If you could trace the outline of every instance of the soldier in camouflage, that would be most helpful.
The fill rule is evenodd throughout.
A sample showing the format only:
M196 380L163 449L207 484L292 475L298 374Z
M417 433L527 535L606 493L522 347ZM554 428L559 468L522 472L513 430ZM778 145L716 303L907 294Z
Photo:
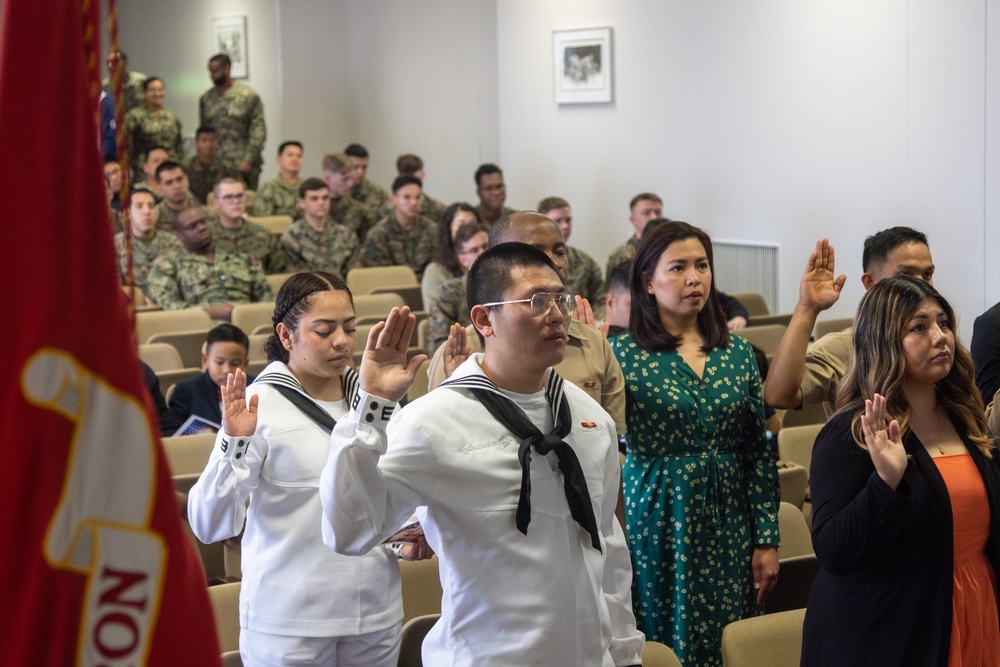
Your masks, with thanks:
M590 255L574 247L567 245L567 258L569 266L569 276L565 284L568 292L586 298L592 306L595 318L600 319L604 316L605 289L603 273L599 265ZM538 204L538 211L553 220L560 229L567 244L572 232L572 210L568 202L560 197L547 197Z
M357 265L359 242L356 235L345 226L336 224L329 220L329 188L322 179L310 178L302 182L299 203L303 216L281 234L281 243L289 269L293 271L326 271L346 279L347 272Z
M360 265L369 267L378 266L405 265L411 267L419 280L422 276L426 266L433 259L436 249L437 223L419 215L422 195L420 180L412 176L398 176L392 185L394 214L384 218L370 230L362 247Z
M149 148L143 156L142 173L135 178L132 185L142 185L154 193L157 198L158 202L163 198L156 177L156 169L164 162L170 159L167 150L162 147L155 146Z
M198 205L197 201L189 191L187 174L181 164L169 160L162 162L156 169L155 178L164 199L157 206L159 219L158 229L169 232L173 230L175 218L179 212Z
M369 153L365 147L357 143L352 143L345 148L344 153L349 157L351 165L351 178L352 182L351 197L364 207L366 214L370 220L375 221L381 219L378 214L383 204L390 199L389 193L383 188L366 177L369 160Z
M111 74L113 68L115 56L119 56L119 66L122 70L122 89L124 108L126 115L130 110L143 106L144 100L143 85L147 77L144 73L132 71L128 71L126 54L122 52L109 52L106 61L109 75L102 80L102 87L112 98L114 92Z
M166 149L171 160L179 162L184 158L181 122L175 113L163 107L165 92L164 82L158 77L148 77L144 83L145 103L141 106L130 110L125 116L124 120L128 151L131 164L133 178L142 171L143 156L149 148L158 146Z
M496 164L487 163L480 165L475 174L475 179L477 186L477 193L480 203L475 207L481 219L487 226L491 226L501 218L516 212L516 209L505 206L506 192L502 171Z
M130 203L130 227L132 239L132 252L133 278L130 282L128 275L128 255L124 230L114 236L121 277L123 285L134 284L145 293L148 272L153 261L160 256L179 250L181 247L174 232L157 232L157 211L152 193L144 189L137 189L132 193Z
M423 185L425 181L425 175L422 159L414 154L403 154L398 157L396 162L397 170L397 175L412 175L419 179ZM446 208L444 204L424 193L419 214L439 223ZM384 202L379 208L376 219L381 219L392 213L392 206L391 199Z
M606 275L610 275L611 269L623 262L634 259L637 244L647 224L651 221L663 217L663 203L661 198L654 193L646 192L637 195L630 201L630 222L634 229L634 234L623 244L612 251L607 262Z
M254 210L256 216L269 216L284 215L296 219L299 214L299 187L303 181L298 177L302 164L303 147L299 141L285 141L278 148L277 162L279 167L279 174L273 179L265 183L257 192Z
M330 205L329 218L337 224L343 225L354 232L362 244L373 224L373 220L362 205L350 196L352 186L350 157L343 153L329 153L324 156L322 164L323 178L329 189Z
M202 205L207 204L208 194L213 191L214 185L224 178L239 178L239 172L233 164L217 157L218 142L214 129L210 126L201 126L197 129L195 142L196 154L189 159L185 165L188 174L190 191Z
M478 222L461 226L454 240L455 255L463 272L462 276L450 278L443 282L427 306L428 315L427 350L428 355L432 355L439 345L447 340L450 328L456 322L464 326L471 324L470 310L466 301L466 276L473 263L487 248L489 243L488 228Z
M175 231L183 249L157 258L153 263L147 278L147 294L155 304L166 310L196 307L202 308L213 320L230 321L234 304L274 300L274 294L259 264L249 262L246 257L215 250L208 218L200 206L180 212L175 221Z
M199 124L214 126L219 144L219 157L236 165L248 188L252 190L257 189L262 162L261 154L266 140L266 129L263 105L257 94L249 87L233 80L230 74L231 61L228 55L220 52L209 60L208 67L214 86L201 96L199 103Z
M259 263L267 274L283 272L285 265L284 256L274 235L263 226L245 219L245 197L244 186L240 180L227 177L216 184L214 191L217 210L217 217L211 220L213 241L216 250L236 254L244 254L251 263Z

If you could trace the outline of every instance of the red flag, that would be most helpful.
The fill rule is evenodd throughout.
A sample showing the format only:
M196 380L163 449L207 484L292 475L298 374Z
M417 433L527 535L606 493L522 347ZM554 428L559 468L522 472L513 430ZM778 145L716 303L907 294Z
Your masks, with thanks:
M198 556L182 530L172 484L143 384L116 267L96 129L101 59L97 0L4 0L0 63L0 189L4 197L0 270L5 317L0 408L4 471L0 487L0 534L3 540L0 597L6 610L0 629L1 661L7 665L219 665L219 654L213 618Z

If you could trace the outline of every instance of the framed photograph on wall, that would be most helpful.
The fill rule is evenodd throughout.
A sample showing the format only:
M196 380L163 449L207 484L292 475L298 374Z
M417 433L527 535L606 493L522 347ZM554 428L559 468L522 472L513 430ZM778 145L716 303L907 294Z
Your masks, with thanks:
M246 20L245 16L212 18L212 36L213 42L212 53L226 53L230 58L232 62L230 74L233 78L244 79L248 77L248 62Z
M557 30L553 32L554 44L555 100L557 104L588 103L604 103L613 101L613 72L612 27L574 30Z

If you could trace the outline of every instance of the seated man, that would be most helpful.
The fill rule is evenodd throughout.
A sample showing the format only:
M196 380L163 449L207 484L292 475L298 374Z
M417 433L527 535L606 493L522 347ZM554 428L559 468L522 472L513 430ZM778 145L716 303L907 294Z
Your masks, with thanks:
M391 197L383 187L366 178L367 169L369 164L369 153L363 145L356 143L351 143L343 151L348 156L351 166L351 179L352 183L351 194L352 199L359 203L364 209L367 217L373 221L377 221L379 208Z
M351 159L343 153L327 153L322 160L323 179L329 189L330 210L329 217L335 223L346 226L357 235L359 242L363 243L369 231L375 220L367 211L365 207L350 196L353 183L351 177Z
M607 288L605 299L605 316L598 328L609 338L613 338L629 330L629 322L631 307L630 277L631 261L626 261L612 268L608 275Z
M392 184L393 213L380 221L370 230L362 247L360 263L366 267L404 265L412 268L419 282L426 266L435 256L437 240L437 223L419 214L422 198L422 183L414 176L398 176Z
M160 257L153 262L147 281L148 289L147 294L155 304L166 310L200 307L214 320L230 321L234 304L275 300L274 294L259 264L249 262L245 256L216 251L213 245L211 228L204 210L198 206L180 212L175 219L175 232L184 249Z
M324 542L341 555L361 555L377 547L403 525L418 507L424 536L442 563L442 615L421 645L424 664L463 667L478 665L572 665L582 667L640 665L645 638L636 628L631 602L631 567L623 531L614 513L620 488L620 469L613 421L595 401L551 370L563 357L571 314L575 306L548 256L526 244L508 243L486 251L469 273L468 292L476 334L484 339L484 353L472 356L456 370L452 380L393 415L395 404L405 393L424 356L405 361L406 351L415 321L406 309L396 310L370 333L360 370L360 396L333 430L329 459L320 479Z
M405 175L413 176L420 180L422 184L425 183L425 173L422 159L414 154L403 154L398 157L396 163L398 176ZM418 213L440 224L442 215L446 208L444 204L424 193L421 208ZM379 207L376 219L382 219L391 213L393 208L390 198Z
M155 173L156 182L164 198L158 205L158 223L159 229L168 231L173 229L175 218L178 212L198 205L196 198L189 192L189 181L184 167L177 162L166 160L157 166Z
M612 251L609 257L607 265L607 271L609 275L612 268L625 261L631 261L634 257L638 241L641 237L646 227L651 221L663 218L663 203L661 198L654 193L646 192L636 195L630 202L630 223L634 230L633 235L623 244Z
M263 184L258 191L254 208L255 216L268 216L285 215L290 217L294 220L298 214L299 186L303 180L298 176L302 165L303 148L301 142L292 140L283 142L278 148L277 163L279 167L279 174L274 178Z
M602 406L613 418L619 433L625 433L625 405L624 380L620 365L603 334L594 327L574 319L570 324L564 358L555 369L568 381L582 389ZM541 250L551 259L560 278L565 281L568 274L565 246L560 230L552 220L535 212L519 212L501 219L490 229L490 248L509 242L522 242ZM479 340L471 326L464 330L457 324L452 326L447 342L439 346L428 367L429 389L435 388L451 375L454 369L472 353L482 351Z
M136 175L133 185L142 185L151 191L157 198L157 203L162 200L163 196L156 175L156 171L160 164L169 160L169 153L165 148L159 147L152 147L147 150L143 160L142 173Z
M358 237L345 226L330 221L328 217L330 208L329 189L323 180L313 177L305 180L299 187L299 206L303 216L281 234L281 244L289 271L327 271L346 279L347 272L357 264L359 245Z
M212 220L212 233L216 249L235 254L243 254L253 263L259 263L267 274L279 273L284 270L284 257L274 236L264 226L245 220L245 194L242 180L226 177L216 184L214 194L218 213L216 218Z
M196 154L187 160L185 165L189 180L189 188L191 192L199 201L201 205L207 204L207 196L213 189L214 185L224 178L239 178L239 173L235 165L223 160L217 156L218 140L214 128L210 126L200 126L196 132L195 144Z
M179 426L193 415L212 423L218 431L222 424L221 401L221 388L225 387L228 374L235 373L238 368L245 372L248 364L249 340L246 334L239 328L223 322L209 331L201 358L201 364L204 372L199 376L182 381L175 386L169 404L169 408ZM248 377L247 382L252 382L253 377Z
M460 227L453 241L458 262L463 270L463 275L448 279L442 283L429 304L425 304L428 314L427 347L426 351L431 354L448 339L450 330L453 324L457 323L463 326L472 325L471 316L466 299L466 278L473 263L488 248L489 240L488 227L479 223L471 223Z
M475 174L476 190L480 203L475 207L481 219L487 226L491 226L504 216L514 213L516 210L505 205L506 193L502 170L495 164L487 163L480 165Z
M587 299L593 305L595 318L603 318L605 289L602 271L598 263L588 254L568 244L572 230L572 210L568 202L560 197L547 197L538 204L538 211L550 218L558 225L567 244L566 249L569 268L569 275L566 286L569 292Z
M119 264L120 273L123 285L133 284L146 293L147 278L151 265L159 256L178 251L181 247L174 233L157 231L157 210L152 193L144 188L137 188L132 193L130 199L129 219L132 242L132 283L128 279L128 262L129 258L124 231L117 233L114 238Z

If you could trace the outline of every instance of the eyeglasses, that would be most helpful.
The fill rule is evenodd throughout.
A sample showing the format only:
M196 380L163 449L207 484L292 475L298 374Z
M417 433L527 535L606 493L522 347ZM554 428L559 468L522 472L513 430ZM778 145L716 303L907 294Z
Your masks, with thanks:
M234 194L230 194L222 195L220 198L222 201L229 202L241 201L245 199L245 193L236 193Z
M502 301L481 304L482 306L487 307L518 303L530 303L532 314L536 316L542 316L548 314L554 304L564 316L568 316L575 312L576 306L576 301L574 296L570 294L540 292L535 294L529 299Z

